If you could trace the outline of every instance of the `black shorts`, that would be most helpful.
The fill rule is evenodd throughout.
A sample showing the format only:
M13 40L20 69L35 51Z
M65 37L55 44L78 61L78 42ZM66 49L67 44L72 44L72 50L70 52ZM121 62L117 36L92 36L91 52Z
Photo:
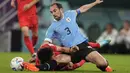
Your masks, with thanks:
M87 46L89 46L87 42L86 41L76 46L78 46L79 47L79 51L75 52L71 54L71 60L73 63L77 63L81 61L83 59L87 61L85 58L87 55L93 51L97 51L93 48Z

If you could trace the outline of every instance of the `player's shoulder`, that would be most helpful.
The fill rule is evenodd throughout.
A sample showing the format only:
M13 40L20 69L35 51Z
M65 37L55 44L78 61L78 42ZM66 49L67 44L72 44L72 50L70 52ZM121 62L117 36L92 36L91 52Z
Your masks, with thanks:
M58 21L57 20L53 18L52 23L51 21L51 25L54 25L58 23Z
M51 24L51 26L56 27L59 22L54 19Z
M68 10L64 12L65 14L72 13L76 12L76 10Z
M54 29L56 25L55 21L51 21L53 22L50 24L48 29Z

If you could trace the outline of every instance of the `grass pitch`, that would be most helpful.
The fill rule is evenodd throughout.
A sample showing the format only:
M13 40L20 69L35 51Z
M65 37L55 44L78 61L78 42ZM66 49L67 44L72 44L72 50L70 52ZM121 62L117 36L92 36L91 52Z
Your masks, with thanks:
M108 60L110 65L115 71L111 73L130 73L130 55L120 55L116 54L114 55L104 54L103 56ZM22 59L23 57L25 61L28 61L30 57L31 56L27 53L0 53L0 73L33 73L29 71L13 71L10 67L10 60L15 57L18 56L22 57ZM96 66L90 63L87 63L85 64L81 67L73 71L50 71L42 72L44 71L40 72L34 72L37 73L105 73L107 72L103 72L96 68Z

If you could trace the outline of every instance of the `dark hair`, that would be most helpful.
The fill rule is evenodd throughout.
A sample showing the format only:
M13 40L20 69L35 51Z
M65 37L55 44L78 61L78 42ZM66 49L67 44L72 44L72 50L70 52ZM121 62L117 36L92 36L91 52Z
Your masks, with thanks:
M47 47L48 48L41 48L37 53L38 58L42 64L48 61L50 61L53 54L53 53L52 49Z
M51 6L56 5L59 9L64 7L61 5L63 4L58 3L54 2L56 3L52 3Z
M130 26L130 21L128 20L124 20L124 22L127 22Z
M107 26L106 24L105 29L108 25L112 27L113 28L115 28L115 24L114 24L110 22L111 23L107 23Z

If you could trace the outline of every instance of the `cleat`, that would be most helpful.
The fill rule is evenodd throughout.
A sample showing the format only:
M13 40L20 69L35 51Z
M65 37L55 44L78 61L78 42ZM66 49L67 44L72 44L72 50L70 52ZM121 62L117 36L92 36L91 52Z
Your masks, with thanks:
M110 43L111 41L112 40L109 39L105 40L98 42L100 44L100 48L101 47L105 45Z
M106 68L106 72L113 72L112 68L109 66Z
M23 62L23 65L24 69L29 71L36 72L40 70L33 64L27 62Z

